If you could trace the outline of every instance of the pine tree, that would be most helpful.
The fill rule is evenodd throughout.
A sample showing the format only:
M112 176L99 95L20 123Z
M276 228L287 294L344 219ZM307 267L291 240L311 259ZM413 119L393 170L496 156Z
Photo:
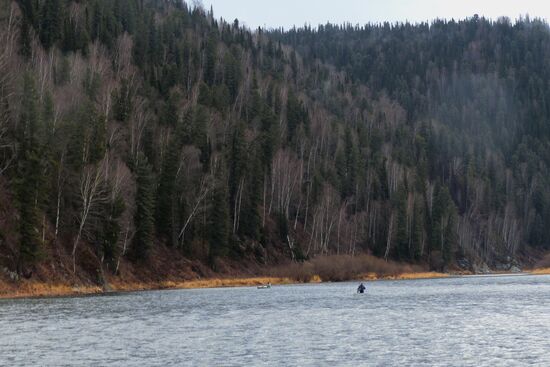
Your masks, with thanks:
M177 103L179 97L177 93L172 93L167 100L162 111L160 119L162 125L175 127L177 124L179 119L179 115Z
M208 121L209 117L207 109L202 106L198 106L195 112L194 116L192 134L192 138L194 145L200 149L200 160L203 165L203 169L207 170L210 157L210 148L207 135L207 129Z
M133 52L133 60L136 65L141 68L144 69L147 63L148 44L147 39L147 33L146 31L148 24L142 24L138 28L137 32L134 36L134 46L132 50Z
M205 54L206 52L206 59L204 67L204 79L206 83L210 86L214 85L216 74L217 46L217 32L214 30L212 30L207 40Z
M199 90L198 103L203 106L207 106L207 107L212 105L212 95L211 91L209 87L206 83L201 83L199 87Z
M106 124L106 120L105 116L96 114L90 114L90 118L92 118L91 134L90 153L89 163L96 163L100 161L105 155L107 147L106 142L107 129Z
M21 148L20 148L23 153L32 149L36 149L38 144L39 128L40 127L36 88L34 79L30 73L26 73L24 77L24 84L22 105L22 109L20 118L20 122L18 126L18 136Z
M432 250L440 251L444 259L450 259L451 255L454 231L454 217L456 210L448 189L446 186L438 186L434 199L431 231L431 246ZM447 240L447 235L451 235L449 243Z
M346 125L345 136L345 141L344 145L345 149L345 155L346 177L344 187L344 194L346 198L353 195L355 191L356 182L357 178L357 173L358 169L357 164L358 159L357 156L358 154L356 146L352 138L352 134L350 128Z
M154 180L152 171L146 157L142 154L140 154L136 171L137 188L136 197L136 210L134 219L136 230L133 245L133 258L138 261L146 261L149 255L153 244L154 232Z
M193 109L189 109L184 113L182 118L176 130L176 136L175 138L180 146L193 144L194 132L194 113Z
M164 159L162 172L160 176L157 193L156 224L157 230L160 235L167 240L169 244L173 245L177 244L176 224L177 216L177 204L175 192L176 177L179 161L179 144L173 140L170 145L167 153Z
M121 227L119 221L121 216L125 210L125 204L123 198L120 196L116 196L113 200L108 202L105 211L105 216L102 225L102 231L100 241L101 245L101 254L107 263L113 265L115 260L119 254L118 247L119 236L121 231Z
M54 81L57 85L62 86L69 82L70 78L70 66L68 58L68 57L63 56L61 59L60 65L55 68L54 71Z
M267 112L264 107L264 102L259 92L256 78L254 74L253 83L253 87L251 101L247 104L248 110L248 122L252 122L256 118L260 117L260 118L264 117L262 114Z
M423 207L420 200L415 200L414 211L412 241L412 258L415 260L419 260L421 256L421 253L424 240L425 213L423 211Z
M345 156L343 148L338 148L335 157L335 163L336 173L338 181L338 187L342 197L344 198L347 197L347 192L346 188L347 182L347 168Z
M216 108L219 111L225 114L229 108L231 100L229 88L224 84L213 87L214 94L213 92L213 101L212 106Z
M32 50L31 43L30 31L30 27L28 18L24 16L21 23L21 26L19 42L19 51L21 55L27 59L30 58Z
M24 16L28 22L29 26L33 27L37 29L38 29L38 13L37 15L38 4L36 0L20 0L19 2L22 12Z
M63 22L62 24L62 9L60 5L60 0L45 0L44 5L42 6L40 18L40 39L44 47L47 49L51 48L57 41L61 39Z
M19 207L20 216L19 220L20 246L18 265L20 272L24 266L32 264L39 258L40 252L38 235L39 221L38 217L44 197L43 196L46 189L44 171L44 164L41 159L40 152L40 143L38 138L39 118L36 93L34 81L31 75L27 72L24 79L24 83L21 119L19 125L20 158L17 173L16 189Z
M247 175L248 183L241 214L241 223L239 227L239 232L243 235L255 240L259 240L260 238L261 217L259 209L262 200L263 172L260 159L256 152L249 160L249 169L246 171L251 173Z
M445 230L445 241L443 245L442 254L443 260L445 265L449 265L454 259L454 252L457 247L457 242L458 242L456 230L456 210L452 204L452 208L448 209L450 210L449 216Z
M288 140L290 141L294 138L296 131L298 127L302 121L302 116L301 105L294 93L290 92L288 95L287 104L287 113L288 135Z
M121 88L114 93L114 104L113 108L114 112L114 118L118 121L122 122L126 122L129 118L133 108L132 103L132 92L130 89L129 84L127 79L123 79L121 83Z
M225 256L228 252L228 242L229 224L228 205L226 187L219 181L213 193L212 198L209 220L209 231L210 261L213 266L216 258Z
M410 258L408 237L407 228L407 219L406 206L407 194L405 189L401 188L396 196L395 201L396 201L397 221L396 234L395 238L396 242L396 255L398 259L403 260L409 260Z
M54 109L54 105L51 93L47 92L44 98L42 111L43 135L42 140L53 145L54 131L55 130L54 125L55 114Z
M84 89L86 93L90 100L95 101L100 89L101 83L101 79L100 75L96 72L88 68L85 73L83 84Z
M239 85L241 77L241 73L240 66L237 60L231 52L226 54L225 61L225 84L229 91L230 98L230 102L234 102L237 96L238 92Z
M261 141L261 159L262 165L265 171L269 172L271 169L272 162L277 148L279 131L273 112L269 109L266 108L262 113L260 143Z
M34 263L39 259L41 251L39 244L39 209L37 205L40 193L38 185L42 183L43 179L40 173L42 170L42 163L36 151L32 150L27 150L21 160L18 169L17 195L19 207L19 225L20 241L18 265L18 270L21 272L23 268Z

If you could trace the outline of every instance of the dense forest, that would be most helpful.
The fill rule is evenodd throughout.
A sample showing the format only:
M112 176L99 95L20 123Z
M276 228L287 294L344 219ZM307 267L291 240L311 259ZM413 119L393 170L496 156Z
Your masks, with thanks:
M466 268L482 263L506 268L530 251L550 249L550 33L547 24L539 20L488 20L477 16L461 21L435 21L429 24L326 25L288 30L253 30L216 18L214 13L178 0L0 0L0 219L0 264L20 274L31 274L38 264L54 263L65 254L70 260L73 274L98 268L116 274L123 263L147 265L160 248L217 270L222 259L263 264L300 261L326 255L370 253L383 259L426 264L437 270L459 265Z

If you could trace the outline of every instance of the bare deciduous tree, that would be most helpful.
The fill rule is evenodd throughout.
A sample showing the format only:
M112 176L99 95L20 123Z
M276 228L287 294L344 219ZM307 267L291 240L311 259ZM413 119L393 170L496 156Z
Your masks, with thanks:
M15 3L11 2L11 6L9 12L7 27L0 30L0 42L3 46L0 52L0 176L11 164L15 157L15 144L7 136L9 127L10 119L9 100L13 94L11 86L15 74L10 72L11 67L10 62L12 59L13 50L17 41L17 28L18 24L17 20Z
M85 167L80 177L79 184L79 193L80 209L78 213L77 219L79 226L77 234L73 244L72 254L73 264L73 272L76 273L76 254L78 246L81 240L89 220L93 216L97 214L97 210L101 204L106 202L109 198L107 190L105 189L104 182L105 169L104 167L105 161L101 161L99 165L92 165Z
M185 234L189 226L201 211L200 208L204 204L205 200L211 192L214 186L214 181L216 166L217 166L215 158L211 167L211 172L203 175L196 190L191 190L188 192L182 192L182 195L188 194L186 198L188 201L193 203L190 211L178 232L178 240L181 247L183 245L185 238ZM188 179L197 175L201 168L199 160L200 152L195 148L188 146L183 148L176 176L177 181L183 178ZM179 184L186 184L184 182Z

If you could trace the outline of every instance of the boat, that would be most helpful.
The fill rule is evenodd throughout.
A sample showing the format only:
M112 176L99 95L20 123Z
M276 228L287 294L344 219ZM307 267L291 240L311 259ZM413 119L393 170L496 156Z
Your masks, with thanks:
M270 283L266 285L263 285L257 286L257 289L267 289L271 288L271 284Z

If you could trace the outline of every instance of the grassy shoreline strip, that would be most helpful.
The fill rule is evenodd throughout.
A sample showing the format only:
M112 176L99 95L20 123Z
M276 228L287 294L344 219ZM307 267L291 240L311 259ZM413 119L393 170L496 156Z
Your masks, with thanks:
M0 282L0 299L38 298L43 297L66 297L84 295L96 295L114 292L127 292L148 291L172 289L195 289L218 288L253 287L269 283L275 285L307 284L328 282L321 279L318 275L314 275L307 281L301 281L286 277L260 277L238 278L216 278L189 280L184 281L172 280L153 282L126 282L115 280L110 283L108 291L98 286L74 286L67 284L53 284L38 282L26 282L20 285L17 289L13 289L13 285L8 285ZM381 275L374 273L363 273L355 279L349 279L348 281L407 280L413 280L447 278L454 276L465 276L446 273L430 272L419 272L415 273L405 273L390 275ZM532 275L550 275L550 268L534 269L526 274Z
M269 283L273 285L284 285L308 283L322 283L323 281L319 276L315 275L308 282L303 282L286 277L261 277L239 278L221 278L201 279L185 281L177 281L171 280L156 282L130 282L112 281L109 285L109 290L105 290L98 286L74 286L66 284L30 283L25 283L16 289L3 289L3 285L0 282L0 299L36 298L41 297L57 297L100 294L112 292L127 292L172 289L196 289L213 288L236 287L250 287L262 285ZM363 274L356 279L350 279L349 281L399 280L429 279L442 278L450 276L449 274L430 272L424 272L422 273L406 273L395 275L378 275L374 273Z
M531 274L536 275L550 275L550 268L541 268L539 269L535 269L530 272Z

